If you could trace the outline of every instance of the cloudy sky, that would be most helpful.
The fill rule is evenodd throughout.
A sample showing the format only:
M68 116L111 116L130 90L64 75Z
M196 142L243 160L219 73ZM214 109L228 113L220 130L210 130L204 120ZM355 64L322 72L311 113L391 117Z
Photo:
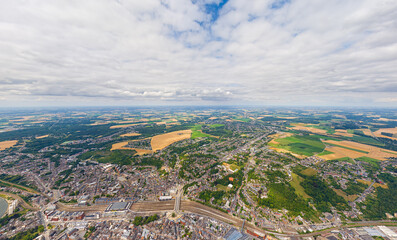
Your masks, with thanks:
M66 0L62 1L34 0L0 0L0 106L91 105L293 105L320 106L397 106L397 0L390 0L209 0Z

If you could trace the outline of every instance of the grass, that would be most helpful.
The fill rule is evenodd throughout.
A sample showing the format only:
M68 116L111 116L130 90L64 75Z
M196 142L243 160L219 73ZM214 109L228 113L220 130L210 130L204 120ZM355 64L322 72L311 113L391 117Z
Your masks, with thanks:
M229 165L231 170L235 171L240 169L240 167L235 164L231 164Z
M192 130L191 139L194 139L204 137L213 137L210 135L202 132L202 125L198 124L196 125L195 125L190 129ZM213 124L216 125L218 124Z
M327 145L330 145L346 149L351 150L358 152L364 153L367 154L370 152L365 151L352 148L348 147L335 144L334 144L327 142Z
M302 196L305 199L311 198L304 190L304 188L299 184L303 181L302 177L301 177L294 173L292 173L292 181L290 182L291 186L295 189L295 193L298 195Z
M227 192L231 189L226 186L219 184L216 185L217 190L222 190L226 192Z
M332 128L328 126L316 125L307 125L307 127L310 127L319 129L327 131L328 134L332 134L335 133L335 130Z
M357 142L365 144L373 145L378 146L384 146L384 144L375 139L370 137L367 137L355 135L352 137L346 137L346 139Z
M308 168L300 172L303 174L307 176L313 176L317 174L317 171L315 169L311 168Z
M277 144L273 144L271 143L268 145L278 148L284 149L300 155L311 156L324 150L325 146L319 138L315 136L309 135L305 135L301 136L299 135L295 135L289 137L281 138L274 140L279 143Z
M347 157L341 157L343 158L334 159L329 161L333 161L348 162L354 164L355 163L351 158Z
M343 191L339 189L333 189L337 195L338 195L342 197L347 201L353 201L359 196L355 195L348 195Z
M211 135L204 133L200 130L194 131L193 129L192 132L191 139L193 139L203 137L211 137Z
M234 117L236 118L232 118L235 120L244 122L248 122L252 121L252 120L248 118L244 118Z
M370 164L373 166L377 167L378 168L379 168L379 164L380 160L375 159L368 157L365 156L361 157L355 159L357 160L369 163Z
M324 151L316 155L318 156L322 156L326 155L333 154L333 152L326 150L324 150Z
M223 124L213 124L209 126L211 127L209 128L215 128L222 127L225 125Z

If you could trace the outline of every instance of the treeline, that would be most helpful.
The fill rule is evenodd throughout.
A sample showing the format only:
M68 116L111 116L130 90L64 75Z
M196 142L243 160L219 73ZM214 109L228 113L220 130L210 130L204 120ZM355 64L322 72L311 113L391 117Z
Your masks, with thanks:
M224 195L225 197L226 192L221 190L222 191L215 191L205 190L201 192L200 191L199 198L203 200L207 203L211 203L211 199L213 198L213 203L217 205L222 205L223 200L222 202Z
M10 238L8 239L13 240L32 240L36 238L43 232L44 232L44 227L45 226L41 225L40 226L33 228L23 232L21 232Z
M386 189L379 187L376 188L375 195L377 197L368 197L366 201L361 206L365 205L366 207L361 209L361 210L366 218L374 220L386 218L385 214L388 213L393 214L397 212L397 178L388 173L381 173L378 177L384 181L388 185L388 189Z
M302 187L304 187L306 193L311 196L316 206L316 208L322 212L330 212L332 206L339 210L345 210L349 208L347 202L342 197L338 195L330 188L328 186L325 182L315 176L306 176L304 180L300 183Z
M142 217L143 216L138 216L134 218L133 224L136 226L144 225L157 220L159 219L159 217L156 213L155 215L148 216Z
M288 183L271 183L267 185L268 189L268 198L260 198L258 195L258 202L260 205L275 209L282 209L284 208L290 211L295 216L300 214L301 212L308 213L314 212L314 210L309 207L307 201L306 201L295 193L295 189Z
M19 175L14 175L0 174L0 180L6 181L11 183L19 185L30 188L37 190L37 187L33 184L27 181L26 181L24 177Z

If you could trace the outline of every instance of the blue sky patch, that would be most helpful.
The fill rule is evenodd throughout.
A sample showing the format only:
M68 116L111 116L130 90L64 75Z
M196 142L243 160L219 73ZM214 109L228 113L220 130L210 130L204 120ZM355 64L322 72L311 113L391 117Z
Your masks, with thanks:
M292 1L290 0L277 0L273 2L271 6L272 9L278 9L282 8L285 4L288 4Z
M215 3L207 4L205 6L205 12L210 15L211 15L211 22L215 22L218 18L219 16L219 12L222 8L228 1L229 0L222 0L219 4Z

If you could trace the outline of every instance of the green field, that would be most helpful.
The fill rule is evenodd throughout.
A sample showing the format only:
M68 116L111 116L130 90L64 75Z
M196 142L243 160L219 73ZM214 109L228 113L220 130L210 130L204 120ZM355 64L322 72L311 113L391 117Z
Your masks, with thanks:
M216 185L217 190L222 190L226 192L231 191L229 190L231 189L226 186L219 184Z
M326 155L333 154L333 152L325 150L324 151L316 155L318 156L322 156Z
M201 131L202 127L202 125L198 124L196 125L191 128L192 132L191 139L194 139L204 137L211 137L211 135L204 133Z
M319 137L315 136L307 135L299 136L301 135L296 135L288 137L276 139L275 141L279 143L277 144L268 143L270 144L268 145L278 148L284 149L300 155L311 156L324 150L325 146L322 142Z
M305 199L311 198L304 190L304 188L299 184L303 181L302 177L301 177L294 173L292 173L292 181L290 182L291 186L295 189L295 193L298 195L302 196Z
M372 165L372 166L379 167L379 164L380 160L374 159L369 157L363 156L364 157L360 157L355 160L357 160L361 161L366 162Z
M307 125L307 127L311 127L319 129L326 130L327 132L327 133L331 134L335 133L335 130L329 126L317 125Z
M209 128L215 128L222 127L225 125L223 124L213 124L209 126L211 127Z
M317 171L315 169L311 168L306 168L306 169L300 172L300 173L305 175L308 176L313 176L317 174Z
M333 159L335 160L330 160L330 162L333 161L348 162L354 164L355 163L351 158L347 157L341 157L343 158Z

